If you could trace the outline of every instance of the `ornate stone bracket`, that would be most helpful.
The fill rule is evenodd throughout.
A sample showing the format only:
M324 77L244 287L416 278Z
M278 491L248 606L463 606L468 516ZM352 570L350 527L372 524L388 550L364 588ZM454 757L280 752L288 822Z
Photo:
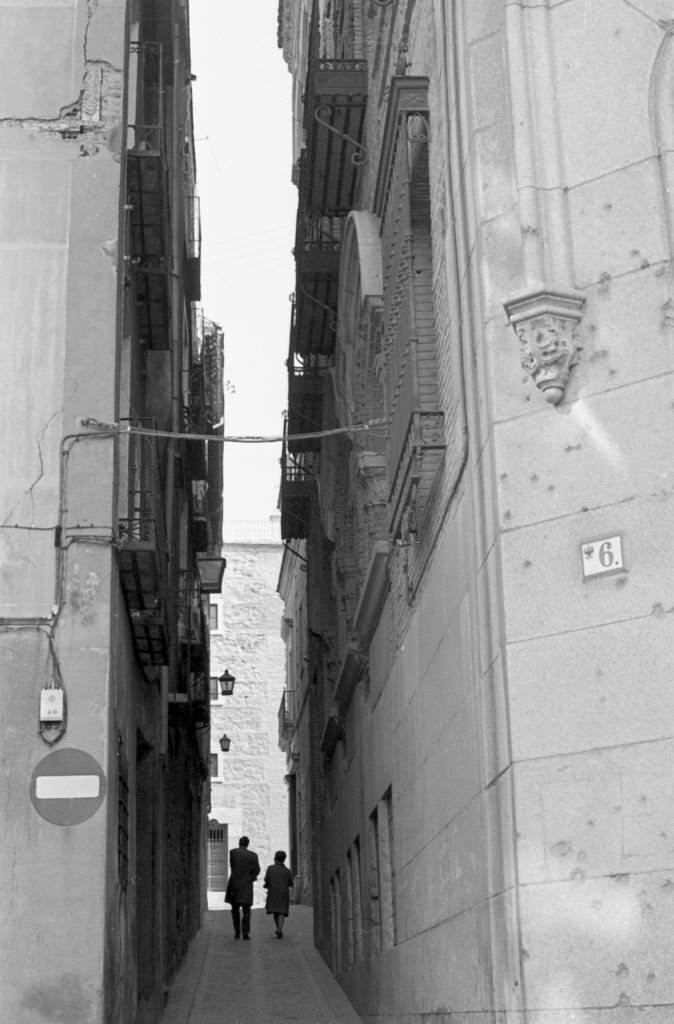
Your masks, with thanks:
M562 401L573 366L577 364L582 347L578 329L586 298L581 292L540 287L534 290L528 290L504 301L504 307L509 320L520 342L520 364L531 376L547 402L556 405Z

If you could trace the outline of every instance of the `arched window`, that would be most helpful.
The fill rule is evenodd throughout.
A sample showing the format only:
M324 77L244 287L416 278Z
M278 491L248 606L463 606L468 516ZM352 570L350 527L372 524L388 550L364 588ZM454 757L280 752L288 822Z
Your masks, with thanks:
M426 78L394 78L391 89L375 195L375 209L381 220L384 338L381 358L390 428L387 455L390 484L390 534L396 542L406 544L418 538L445 450L444 421L438 385L438 358L433 293L429 151L430 130Z

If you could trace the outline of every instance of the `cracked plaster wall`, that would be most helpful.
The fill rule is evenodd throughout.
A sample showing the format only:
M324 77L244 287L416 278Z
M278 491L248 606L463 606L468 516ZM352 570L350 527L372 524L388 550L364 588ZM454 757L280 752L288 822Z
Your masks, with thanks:
M74 444L60 490L60 451L63 435L76 430L80 415L114 419L117 282L115 261L120 192L125 0L0 0L0 309L0 378L3 382L0 431L0 618L50 617L55 599L55 531L60 515L67 530L80 526L99 537L99 544L76 543L63 551L62 605L55 640L70 711L64 746L88 750L106 770L110 679L113 491L113 444L108 440ZM104 1018L103 992L105 871L108 860L105 807L77 829L47 824L31 806L28 790L31 773L48 750L37 734L38 691L51 675L43 631L5 629L0 636L0 678L13 698L3 706L2 814L8 833L0 847L0 921L0 1002L3 1018L21 1024L64 1019L70 1024L101 1024Z
M0 486L0 616L48 615L54 599L53 528L58 514L59 446L62 435L74 428L76 417L92 413L114 417L115 275L123 85L125 4L117 0L36 4L18 1L0 4L0 297L3 313L0 371L6 394L0 412L4 472ZM90 522L110 525L111 510L106 502Z

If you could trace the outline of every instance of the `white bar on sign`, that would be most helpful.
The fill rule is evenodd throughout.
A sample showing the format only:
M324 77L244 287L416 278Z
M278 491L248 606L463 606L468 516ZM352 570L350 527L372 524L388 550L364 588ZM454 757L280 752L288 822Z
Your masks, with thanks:
M74 774L76 775L60 775L38 776L36 780L36 798L46 799L97 798L100 792L100 779L98 775Z

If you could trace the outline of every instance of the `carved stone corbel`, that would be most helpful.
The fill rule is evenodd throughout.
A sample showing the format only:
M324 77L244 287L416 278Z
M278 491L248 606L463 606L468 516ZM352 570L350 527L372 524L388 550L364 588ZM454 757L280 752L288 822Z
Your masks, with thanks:
M503 303L507 316L519 340L521 365L531 376L547 402L557 406L563 399L572 367L578 363L582 347L578 329L586 298L581 292L540 287L514 296Z

